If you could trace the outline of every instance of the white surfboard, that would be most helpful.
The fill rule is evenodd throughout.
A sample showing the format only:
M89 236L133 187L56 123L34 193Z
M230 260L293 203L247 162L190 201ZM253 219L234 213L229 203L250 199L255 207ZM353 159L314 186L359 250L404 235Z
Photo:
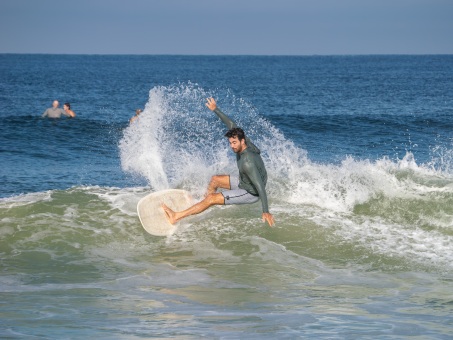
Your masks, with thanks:
M167 236L172 234L177 228L177 222L174 226L169 222L161 206L163 202L170 208L175 211L185 210L192 205L194 200L188 191L176 189L170 189L152 193L142 198L137 205L137 212L144 229L149 233L156 236Z

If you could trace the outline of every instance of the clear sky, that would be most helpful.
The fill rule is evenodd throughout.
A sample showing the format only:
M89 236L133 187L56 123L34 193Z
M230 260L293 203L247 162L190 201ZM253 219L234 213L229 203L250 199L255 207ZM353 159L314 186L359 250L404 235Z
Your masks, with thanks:
M112 54L193 54L216 55L220 54L277 55L390 54L453 54L453 0L71 0L0 0L0 53Z

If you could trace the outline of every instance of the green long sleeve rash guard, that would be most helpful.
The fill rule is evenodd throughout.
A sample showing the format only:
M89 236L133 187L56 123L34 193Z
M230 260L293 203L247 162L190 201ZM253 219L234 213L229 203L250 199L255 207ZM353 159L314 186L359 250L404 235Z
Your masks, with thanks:
M264 163L260 155L260 150L252 143L248 137L246 137L246 142L247 148L240 153L236 154L238 168L239 170L239 188L243 189L253 195L258 195L262 204L263 213L269 213L267 196L265 188L267 181L267 172L265 168ZM229 129L238 127L235 123L218 108L217 107L214 111L226 126Z

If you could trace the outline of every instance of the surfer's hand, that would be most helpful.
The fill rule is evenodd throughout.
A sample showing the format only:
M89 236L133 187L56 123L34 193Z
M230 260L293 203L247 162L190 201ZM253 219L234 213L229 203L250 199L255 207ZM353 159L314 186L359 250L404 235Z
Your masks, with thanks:
M212 111L214 111L217 107L216 103L214 99L215 98L209 97L211 98L207 98L207 101L206 106Z
M263 212L262 217L263 222L267 222L271 228L275 223L274 219L272 215L273 214L268 213L264 213Z

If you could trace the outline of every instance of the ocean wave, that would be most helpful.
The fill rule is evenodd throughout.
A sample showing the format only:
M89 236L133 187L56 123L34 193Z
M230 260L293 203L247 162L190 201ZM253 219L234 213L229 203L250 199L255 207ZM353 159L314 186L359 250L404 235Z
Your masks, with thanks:
M313 204L318 195L309 202L275 195L275 190L270 196L271 210L276 217L277 225L272 229L260 221L260 205L229 207L215 207L180 224L176 233L165 239L146 234L136 214L136 206L139 200L153 190L148 187L119 188L111 187L88 186L16 196L0 200L0 244L6 263L11 265L29 263L32 269L38 263L55 262L55 270L63 270L68 260L77 272L91 266L98 266L133 263L132 259L139 259L137 265L142 266L148 256L164 258L172 253L191 252L199 261L226 260L224 256L231 257L230 262L239 254L249 254L264 259L270 257L300 256L332 264L354 263L375 270L391 271L397 269L412 270L422 268L430 270L451 272L453 260L450 250L453 243L451 216L452 186L442 186L442 182L428 188L423 177L421 186L414 180L413 175L404 175L398 184L397 176L393 176L394 186L389 189L382 185L382 193L346 211L331 209L326 205ZM413 183L402 191L398 192L410 178ZM269 243L274 245L269 248L265 245ZM269 249L276 253L269 254Z
M451 245L450 233L453 222L453 181L447 157L425 164L417 164L413 153L409 152L401 159L392 159L385 157L375 160L363 160L347 157L338 164L313 162L306 151L297 146L268 121L260 116L251 105L229 93L210 93L192 84L183 84L178 86L153 88L150 92L150 98L139 121L126 128L119 144L123 170L145 177L152 191L170 188L184 188L201 197L211 176L217 173L236 173L237 169L232 155L223 139L224 127L209 110L201 111L206 97L211 95L224 98L218 105L243 127L256 145L261 148L269 175L268 190L272 209L277 212L277 224L284 227L291 224L291 215L297 216L296 225L304 224L308 220L315 220L319 228L331 228L333 220L337 235L342 235L343 240L353 240L365 247L378 250L380 254L393 253L394 246L390 230L400 230L405 236L400 237L406 245L399 248L403 257L412 257L418 242L430 240L429 236L415 237L424 233L439 233L431 241L429 246L438 256L439 263L445 264L452 259L443 254L445 244ZM359 230L380 231L385 235L380 237L378 231L368 239L361 234ZM425 258L420 250L420 262ZM437 257L425 254L430 259ZM259 208L254 213L259 216ZM280 213L285 217L278 219Z
M15 260L35 264L41 261L56 261L55 269L62 270L66 258L80 271L87 266L103 266L106 262L133 265L133 259L140 258L139 265L149 256L165 257L171 250L192 252L201 261L229 256L233 262L237 253L253 254L259 258L297 256L332 263L356 263L376 270L413 269L421 266L429 270L451 271L453 260L451 253L453 216L453 178L450 172L448 150L441 151L445 157L435 160L436 164L418 164L410 151L401 159L393 160L385 157L375 160L363 160L347 157L337 164L313 162L306 151L298 146L268 121L259 115L251 105L229 93L208 92L191 83L170 87L157 87L150 90L150 98L138 120L125 128L118 144L123 170L146 179L148 186L123 188L103 186L77 186L64 190L52 190L0 199L0 247L14 266ZM168 188L182 188L192 192L196 199L202 199L207 184L213 173L237 173L234 157L223 137L224 127L208 109L201 111L205 98L211 96L226 98L218 105L242 126L262 152L269 175L268 190L271 211L276 219L276 228L269 228L261 222L260 205L225 207L215 207L182 223L175 234L167 238L156 238L145 233L136 214L136 206L140 198L151 192Z

